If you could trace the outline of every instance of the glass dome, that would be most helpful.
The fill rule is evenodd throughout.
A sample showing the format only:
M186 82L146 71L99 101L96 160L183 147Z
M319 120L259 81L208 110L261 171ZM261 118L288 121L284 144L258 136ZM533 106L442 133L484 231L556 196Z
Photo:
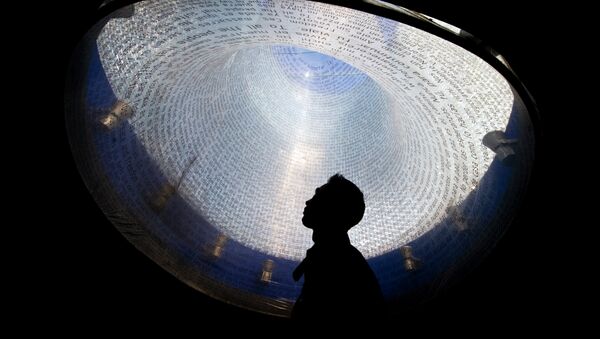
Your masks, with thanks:
M290 1L220 2L178 0L141 2L122 8L104 19L89 31L75 54L67 90L67 129L76 163L93 197L118 230L141 251L187 284L215 298L253 310L286 317L303 284L294 282L290 274L312 244L310 231L301 225L304 202L334 173L340 172L364 191L366 203L365 218L349 232L352 242L370 262L388 302L407 304L430 297L482 259L507 228L526 191L534 158L534 130L529 115L529 100L510 76L509 69L475 52L425 30L391 18L323 3ZM460 37L466 35L459 29L434 20L435 28ZM380 2L391 16L415 14Z

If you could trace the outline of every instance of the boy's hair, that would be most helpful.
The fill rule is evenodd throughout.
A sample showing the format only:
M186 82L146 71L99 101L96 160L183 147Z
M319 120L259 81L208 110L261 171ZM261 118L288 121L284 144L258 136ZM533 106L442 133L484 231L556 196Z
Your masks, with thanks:
M355 184L345 178L340 174L338 173L330 177L326 185L327 194L330 196L337 212L341 214L336 217L342 221L344 227L348 230L360 222L364 214L365 208L364 198L363 194Z

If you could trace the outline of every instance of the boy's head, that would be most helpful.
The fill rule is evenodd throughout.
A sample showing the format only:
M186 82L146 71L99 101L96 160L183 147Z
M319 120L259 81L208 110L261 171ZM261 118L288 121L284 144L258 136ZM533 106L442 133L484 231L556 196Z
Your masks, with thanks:
M324 227L331 230L342 231L346 232L363 218L365 207L363 194L358 187L338 173L331 177L326 184L316 189L315 195L311 199L306 202L306 206L304 210L303 223L306 227L313 229Z

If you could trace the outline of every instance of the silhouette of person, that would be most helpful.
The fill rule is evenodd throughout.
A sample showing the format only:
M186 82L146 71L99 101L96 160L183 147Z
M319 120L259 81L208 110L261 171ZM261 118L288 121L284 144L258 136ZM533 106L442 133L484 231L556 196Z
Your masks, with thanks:
M316 189L316 193L306 204L302 221L306 227L313 230L312 238L314 245L308 250L305 258L293 272L293 277L296 282L304 275L304 285L292 311L292 319L298 322L308 323L341 322L352 320L376 320L384 315L384 303L381 291L375 275L362 255L350 242L347 231L362 219L365 208L363 195L359 188L340 174L334 174L326 184Z

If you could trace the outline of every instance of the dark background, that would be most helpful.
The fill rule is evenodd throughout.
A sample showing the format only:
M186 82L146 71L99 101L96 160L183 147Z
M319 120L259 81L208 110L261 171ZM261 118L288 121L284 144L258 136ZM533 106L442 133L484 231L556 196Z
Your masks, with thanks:
M571 311L565 304L572 286L567 287L569 259L560 253L561 244L568 242L559 231L565 223L555 198L562 184L555 161L551 161L552 137L559 116L556 98L565 94L553 84L560 56L556 51L556 42L565 32L557 28L556 20L563 15L561 8L551 7L526 8L521 1L512 0L497 2L480 1L476 4L461 0L450 2L426 1L391 1L462 28L486 42L506 58L537 101L540 111L542 132L538 161L530 195L517 220L483 264L462 281L428 304L397 316L394 321L398 329L413 329L431 331L477 332L479 328L486 328L485 332L513 332L519 329L535 330L558 328ZM48 253L47 265L51 268L45 281L51 281L53 288L43 293L50 298L46 305L49 315L65 320L54 325L70 327L74 324L95 328L127 326L135 330L139 325L147 330L160 325L191 328L201 325L213 325L225 333L235 330L230 326L215 325L223 319L268 329L286 327L288 322L236 308L211 299L188 287L159 267L132 246L108 221L96 205L81 179L71 157L64 125L63 88L68 59L76 43L96 18L96 9L101 1L91 0L68 4L52 3L50 18L59 40L52 40L45 49L56 58L53 62L57 73L49 87L54 90L51 113L53 152L49 170L52 174L51 189L60 192L44 196L52 203L52 215L57 217L51 232L60 239Z

